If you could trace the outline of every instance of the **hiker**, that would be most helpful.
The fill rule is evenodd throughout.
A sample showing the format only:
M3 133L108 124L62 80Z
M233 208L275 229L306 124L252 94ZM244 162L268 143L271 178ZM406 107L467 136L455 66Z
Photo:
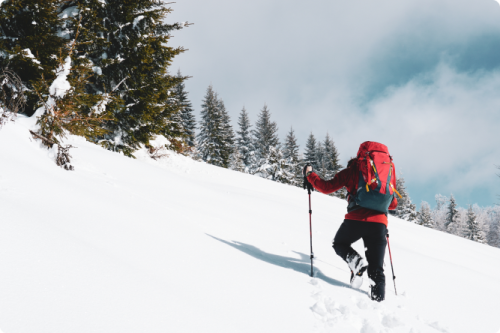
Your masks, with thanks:
M361 144L356 158L352 158L348 163L347 167L336 174L333 179L325 181L316 174L310 164L306 165L303 170L305 186L312 186L321 193L330 194L345 187L348 192L348 212L333 241L333 247L335 251L348 265L351 271L351 286L358 289L363 281L362 275L367 270L368 276L373 282L370 295L371 299L379 302L385 299L385 278L383 266L385 253L388 218L388 211L397 208L396 189L396 179L394 165L386 145L369 141ZM350 245L362 238L364 242L366 261Z

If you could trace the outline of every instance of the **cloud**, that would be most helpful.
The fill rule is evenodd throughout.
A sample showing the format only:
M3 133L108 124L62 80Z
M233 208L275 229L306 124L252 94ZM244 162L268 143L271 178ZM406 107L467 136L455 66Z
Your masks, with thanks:
M500 140L498 136L500 121L500 71L478 71L470 73L460 72L446 63L441 63L431 72L416 77L404 85L390 88L366 105L361 106L354 103L343 108L343 112L324 116L327 120L328 128L336 128L335 132L329 131L335 140L344 160L355 154L360 143L364 141L377 141L387 144L395 160L398 171L402 171L410 190L410 194L417 199L431 201L435 193L454 194L461 203L481 202L484 206L495 203L499 179L495 175L494 165L499 164L500 148Z
M392 89L369 105L367 114L363 118L361 128L369 132L368 128L378 128L382 133L375 136L386 142L390 142L393 153L401 159L406 173L417 176L421 181L434 182L446 181L450 189L462 186L471 187L489 183L492 174L484 171L492 167L494 160L500 156L500 141L497 134L500 121L500 78L500 71L478 72L471 74L460 73L443 63L433 73L414 79L404 86Z

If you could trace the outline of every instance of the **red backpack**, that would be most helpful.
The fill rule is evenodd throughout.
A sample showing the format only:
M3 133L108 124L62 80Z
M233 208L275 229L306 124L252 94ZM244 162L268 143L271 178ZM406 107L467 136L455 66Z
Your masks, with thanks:
M401 197L396 188L396 177L394 164L386 146L380 143L367 141L361 144L357 156L357 164L359 172L358 186L355 195L354 193L349 196L349 201L348 212L361 207L387 213L395 194Z

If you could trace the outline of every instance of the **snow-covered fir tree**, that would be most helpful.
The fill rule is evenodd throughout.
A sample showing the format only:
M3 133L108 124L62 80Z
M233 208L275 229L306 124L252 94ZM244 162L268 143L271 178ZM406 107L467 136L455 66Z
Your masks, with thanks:
M102 124L108 114L104 106L106 99L101 95L89 94L86 89L89 77L93 74L89 63L80 61L73 53L72 47L63 56L59 58L60 64L56 71L57 77L51 82L40 81L34 84L34 89L47 98L40 99L40 105L35 114L38 118L37 123L39 128L36 132L48 140L42 140L48 147L52 146L49 140L58 145L67 133L85 137L89 140L94 140L105 133Z
M460 225L460 216L455 199L453 195L451 195L449 201L447 208L447 212L445 221L444 225L446 229L446 231L450 233L458 236L462 236L462 229Z
M439 210L446 206L446 202L447 203L449 199L447 197L440 194L436 194L435 196L436 204L436 209Z
M278 149L279 147L279 140L277 132L278 128L276 122L271 121L271 114L266 104L263 108L259 114L257 122L254 130L252 131L253 135L253 139L258 167L262 166L266 161L267 157L268 158L271 147Z
M497 205L488 209L487 216L488 216L486 236L487 244L496 247L500 247L500 206Z
M120 151L129 156L133 156L134 151L160 135L169 140L173 147L182 147L183 135L182 125L172 116L181 111L180 103L171 103L171 91L186 78L172 75L167 71L175 56L185 51L182 47L169 47L172 32L184 28L184 23L167 23L166 17L171 11L168 3L155 0L120 1L116 0L103 1L98 0L65 1L65 7L76 6L78 14L75 18L82 16L83 34L93 38L93 43L80 43L77 48L78 55L93 61L94 75L86 89L95 95L112 94L117 98L116 102L108 103L105 108L112 113L112 118L104 124L108 132L99 139L100 144L113 151ZM69 26L70 36L77 30Z
M283 157L287 160L290 167L290 172L295 175L291 184L296 186L301 187L303 183L302 167L299 155L299 146L296 139L293 128L291 128L285 140L284 148L283 153Z
M289 131L285 140L284 146L283 153L284 158L292 160L298 163L299 163L299 145L297 144L297 140L295 136L293 128L290 128L290 131Z
M330 137L328 132L323 143L324 151L323 155L324 173L324 179L332 179L338 171L340 171L343 167L339 162L339 155L336 147L333 141Z
M469 210L458 207L455 199L452 194L450 199L440 194L436 194L436 207L431 212L431 216L434 221L434 229L442 231L466 238L470 239L475 237L474 235L478 233L483 238L482 242L492 246L500 247L500 206L493 207L481 208L476 205L469 206ZM475 223L470 223L475 220Z
M235 149L235 135L231 123L230 117L227 111L223 100L219 97L219 107L222 117L221 129L224 140L227 145L227 149L224 150L224 153L229 160Z
M258 167L255 154L255 149L253 143L251 132L251 125L249 117L247 112L244 106L240 113L238 120L239 130L237 131L236 142L237 148L240 154L244 164L246 173L254 173Z
M473 209L472 205L469 205L467 212L466 228L464 232L464 238L465 238L481 243L485 243L483 232L480 225L479 225L477 217Z
M447 207L448 199L447 197L440 194L436 194L435 197L436 202L436 206L435 208L431 210L431 215L434 221L434 229L442 231L446 231L445 223L447 211Z
M236 171L241 172L246 172L246 167L243 160L243 157L239 150L236 148L231 156L230 161L229 168Z
M316 143L316 147L315 152L316 150L316 155L315 159L317 164L317 169L316 167L315 171L321 178L325 178L324 176L326 169L325 161L324 157L325 153L323 145L321 141L317 141Z
M233 151L234 137L230 123L230 120L223 103L219 98L211 86L209 86L203 101L201 113L200 133L198 135L198 150L203 160L211 164L227 168L230 162L230 158Z
M311 133L308 138L306 143L306 147L304 157L304 163L308 163L312 165L312 166L315 171L316 172L319 166L317 159L317 145L316 140L312 132Z
M196 135L195 131L196 129L196 121L193 111L194 113L191 102L188 98L184 82L181 82L175 86L173 90L173 94L176 101L180 106L179 114L180 116L183 131L185 136L184 141L187 146L191 148L195 147L196 143L195 139ZM183 79L183 78L179 69L177 76L178 78Z
M16 119L18 114L23 112L26 102L26 98L24 92L24 87L20 77L14 72L5 67L4 69L0 69L0 129L7 123Z
M43 1L20 2L8 1L3 4L0 12L2 30L4 35L0 43L0 62L4 65L8 63L9 67L19 74L24 86L28 104L25 113L31 116L36 108L37 123L36 138L41 139L43 144L48 147L59 144L68 133L83 136L91 141L106 132L102 128L103 121L109 116L103 108L104 96L89 93L87 88L93 74L91 61L76 51L80 44L93 42L85 33L81 17L75 17L79 9L74 6L66 14L67 1L56 1L51 2Z
M264 162L257 171L257 172L261 177L285 184L292 184L295 180L295 175L291 171L291 167L287 159L285 159L282 152L280 148L270 147L269 150L268 155L264 158Z
M323 163L324 167L323 176L325 180L332 179L343 167L339 161L339 154L335 145L333 141L327 132L327 134L323 143L324 151ZM338 197L342 199L346 199L348 194L344 186L343 188L333 193L333 196Z
M491 219L488 227L487 238L486 236L487 242L490 246L499 247L500 247L500 218L498 217L494 219Z
M32 1L5 1L1 3L0 18L1 33L0 44L0 68L8 68L14 72L20 77L25 88L25 93L27 100L27 104L24 110L25 114L29 116L33 115L36 109L40 107L40 95L36 92L34 84L42 85L42 76L49 85L57 78L56 71L60 64L61 52L68 53L68 39L59 32L68 19L60 17L61 9L67 1L59 0L48 1L34 0ZM44 92L40 90L40 94L46 93L47 87Z
M431 210L429 204L425 201L421 203L421 206L419 214L418 212L417 224L427 227L432 228L434 227L434 221L431 214Z
M392 214L400 218L410 222L416 222L417 215L416 206L412 202L406 189L405 182L404 178L401 176L397 178L396 185L397 190L400 194L402 198L398 198L398 205L395 211L392 211Z

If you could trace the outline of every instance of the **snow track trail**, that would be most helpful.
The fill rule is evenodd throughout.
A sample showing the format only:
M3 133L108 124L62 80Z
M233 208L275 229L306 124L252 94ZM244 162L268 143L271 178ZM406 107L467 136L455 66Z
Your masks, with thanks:
M138 152L136 160L108 151L71 135L65 143L78 147L70 151L75 171L68 172L55 165L53 152L42 148L27 132L34 120L20 116L17 122L0 129L0 327L4 333L63 333L268 332L436 333L497 333L500 326L500 266L500 250L429 229L390 217L391 243L399 296L394 296L389 260L386 254L387 298L382 304L369 300L367 277L359 290L349 287L349 267L333 252L331 241L344 217L346 206L344 201L316 193L312 194L315 277L310 278L308 196L304 190L198 162L173 154L160 161L149 160L145 152ZM364 253L362 242L353 244L358 253Z
M314 303L311 310L320 323L316 325L317 332L360 332L364 333L389 332L449 332L445 329L434 329L439 326L439 323L426 323L421 321L418 315L406 306L407 301L404 295L397 298L390 297L384 302L380 303L374 302L369 299L368 294L362 295L358 293L352 293L345 298L339 299L338 294L332 295L324 290L330 289L325 283L317 279L311 279L310 283L316 287L312 296Z

